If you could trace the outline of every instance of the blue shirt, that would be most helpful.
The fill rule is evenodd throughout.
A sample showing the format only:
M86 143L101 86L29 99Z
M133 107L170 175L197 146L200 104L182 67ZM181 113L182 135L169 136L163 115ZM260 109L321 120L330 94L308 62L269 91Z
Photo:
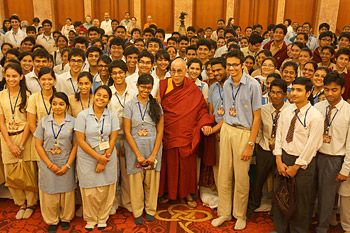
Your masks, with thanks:
M217 114L218 110L219 107L223 107L223 98L224 96L223 91L223 87L219 84L221 83L217 82L211 86L209 91L208 102L213 105L213 111L214 109L213 115L214 113L216 123L218 123L223 119L223 115L219 115Z
M225 111L224 120L226 124L233 125L239 125L248 128L252 128L253 118L253 112L261 108L261 100L262 96L260 84L255 79L243 72L240 82L236 87L231 76L225 82L223 87L224 91L224 107ZM235 103L236 117L229 115L229 110L233 105L233 95L236 95L235 99Z

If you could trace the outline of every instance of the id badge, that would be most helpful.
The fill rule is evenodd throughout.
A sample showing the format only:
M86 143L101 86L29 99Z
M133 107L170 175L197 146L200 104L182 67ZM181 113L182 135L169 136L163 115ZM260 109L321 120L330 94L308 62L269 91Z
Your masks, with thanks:
M235 117L236 117L236 110L234 106L232 106L229 111L229 115Z
M332 136L330 136L326 134L324 134L323 137L323 143L326 143L330 144L331 142Z
M222 107L219 107L217 111L217 114L221 116L224 115L225 111L226 110Z
M269 145L270 146L274 146L275 144L275 142L276 138L272 138L272 137L268 139Z
M100 142L99 145L99 149L101 150L105 150L110 148L109 141L102 141L104 142Z
M50 151L52 155L57 155L61 154L61 147L54 147L56 148L51 148Z
M18 128L19 124L15 122L9 122L8 125L9 123L8 129L11 130L18 130Z
M148 136L148 130L146 129L138 129L138 136Z

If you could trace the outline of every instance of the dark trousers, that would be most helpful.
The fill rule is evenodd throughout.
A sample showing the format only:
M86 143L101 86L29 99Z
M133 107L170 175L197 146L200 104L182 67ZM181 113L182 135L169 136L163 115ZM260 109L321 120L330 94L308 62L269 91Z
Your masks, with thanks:
M339 189L340 183L335 181L337 176L341 170L344 158L343 156L328 156L318 152L316 161L317 161L316 171L317 169L318 203L318 224L316 228L316 233L327 233L332 213L336 195Z
M316 169L316 160L314 157L306 169L300 168L297 173L295 177L296 185L296 198L297 206L294 219L290 221L288 221L281 210L277 207L273 208L274 214L274 222L275 228L278 233L307 233L311 221L310 216L310 204L312 200L312 192L314 180ZM283 151L282 154L282 162L288 166L293 166L297 158L293 156L289 155ZM277 186L274 186L276 190L280 182L277 182Z
M256 170L255 178L249 197L248 208L247 212L249 216L250 215L254 212L255 209L259 208L260 204L261 204L262 192L263 186L266 181L268 176L271 171L275 171L276 167L276 161L275 156L271 153L273 152L269 151L263 150L261 146L257 146L256 161L256 166L255 170Z

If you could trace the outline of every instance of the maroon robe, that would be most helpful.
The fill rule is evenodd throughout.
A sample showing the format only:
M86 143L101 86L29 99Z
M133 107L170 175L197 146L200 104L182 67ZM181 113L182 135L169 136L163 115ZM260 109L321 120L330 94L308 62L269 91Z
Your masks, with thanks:
M169 199L183 198L192 193L197 193L196 156L196 150L201 138L201 127L205 125L210 125L214 123L214 116L209 116L207 105L200 90L193 81L186 77L183 84L176 87L172 80L166 79L160 81L160 91L161 103L164 114L164 125L163 148L162 163L159 196L168 193ZM172 82L174 88L166 94L168 86L168 82Z

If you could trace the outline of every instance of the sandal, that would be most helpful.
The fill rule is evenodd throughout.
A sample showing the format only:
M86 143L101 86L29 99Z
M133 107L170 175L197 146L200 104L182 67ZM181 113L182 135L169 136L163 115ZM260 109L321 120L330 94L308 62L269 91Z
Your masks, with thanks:
M23 216L23 219L28 219L33 213L36 207L34 206L30 206L32 207L27 207Z
M192 208L196 208L198 206L197 202L193 199L190 200L186 198L186 202L188 206L188 207Z
M164 195L160 197L159 198L158 202L161 204L165 204L169 202L169 199L167 195Z
M23 219L23 218L26 208L20 208L16 215L16 219L18 220Z

